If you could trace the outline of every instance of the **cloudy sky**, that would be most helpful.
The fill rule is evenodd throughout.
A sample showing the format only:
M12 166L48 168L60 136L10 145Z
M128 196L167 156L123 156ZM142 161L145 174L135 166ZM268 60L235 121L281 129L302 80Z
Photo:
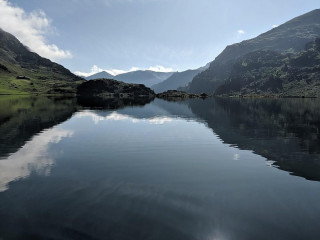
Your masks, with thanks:
M130 70L143 69L149 69L162 71L171 70L182 70L200 67L213 60L227 45L254 37L294 17L320 7L319 0L207 0L42 0L0 0L0 27L18 37L19 40L41 55L62 64L74 72L93 73L104 69L115 74Z

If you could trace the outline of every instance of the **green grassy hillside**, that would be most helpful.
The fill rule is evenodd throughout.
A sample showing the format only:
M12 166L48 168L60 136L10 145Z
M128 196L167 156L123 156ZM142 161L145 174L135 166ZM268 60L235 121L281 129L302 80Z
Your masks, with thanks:
M32 52L15 38L14 36L0 29L0 94L43 94L72 93L76 92L76 87L85 80L75 75L62 66L47 59L41 57L37 54ZM27 76L27 79L17 79L17 76Z

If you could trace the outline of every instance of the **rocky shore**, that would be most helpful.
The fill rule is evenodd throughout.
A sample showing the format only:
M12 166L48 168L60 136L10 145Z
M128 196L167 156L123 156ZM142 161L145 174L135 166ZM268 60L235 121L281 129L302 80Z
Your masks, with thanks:
M176 101L193 98L205 98L209 97L206 93L198 94L194 94L181 91L174 90L170 90L162 93L157 94L149 88L141 84L130 84L118 81L111 79L98 79L88 81L80 85L77 89L77 95L88 98L97 97L105 99L110 99L114 98L121 99L136 99L138 98L153 99L156 97L162 99L170 101Z
M188 93L183 91L173 90L168 90L168 91L161 93L157 94L156 97L162 99L171 101L175 101L180 100L194 98L205 98L209 97L208 95L204 93L200 94L196 94Z

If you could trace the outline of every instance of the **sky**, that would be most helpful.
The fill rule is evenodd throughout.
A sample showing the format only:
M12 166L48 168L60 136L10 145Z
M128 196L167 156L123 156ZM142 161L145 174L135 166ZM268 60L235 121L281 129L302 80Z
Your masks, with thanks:
M0 0L0 28L15 35L21 42L40 55L62 64L73 72L86 76L104 70L114 75L125 72L141 69L146 69L158 71L180 71L199 68L210 62L228 45L252 38L299 15L320 7L320 0L182 0L17 0Z

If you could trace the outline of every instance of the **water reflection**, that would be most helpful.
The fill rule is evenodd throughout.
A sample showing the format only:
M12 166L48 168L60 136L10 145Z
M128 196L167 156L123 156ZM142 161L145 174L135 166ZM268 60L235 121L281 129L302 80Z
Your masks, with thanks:
M72 98L42 97L18 96L0 96L0 160L7 157L12 153L14 153L20 149L29 140L35 135L43 131L44 129L48 129L69 119L78 108L76 104L76 99Z
M199 117L205 121L208 125L225 143L233 145L243 149L251 150L273 162L273 165L294 175L300 176L310 180L320 181L320 100L312 99L229 99L219 98L205 101L190 101L189 105L192 111Z
M60 129L57 127L46 131L34 137L29 141L21 148L16 152L12 154L7 158L0 161L0 192L8 189L8 184L13 181L28 177L33 172L43 175L48 176L50 173L51 166L54 164L54 160L49 151L50 144L58 143L64 138L73 136L71 131Z
M147 122L150 124L162 124L170 122L172 122L174 119L170 117L163 116L159 116L159 117L155 116L150 118L139 118L125 114L119 113L115 111L109 112L103 112L101 111L97 113L93 111L85 110L76 114L75 117L80 118L86 117L90 117L94 123L94 124L98 124L99 122L108 121L129 121L132 123L138 123L142 121Z
M274 166L291 174L303 177L309 180L313 180L320 181L320 102L316 99L237 99L215 98L217 99L197 100L198 99L181 102L165 102L161 100L155 100L152 105L147 105L143 108L127 109L126 108L112 112L105 113L101 112L84 112L80 114L91 114L94 121L114 119L115 120L124 120L130 118L134 123L139 120L148 118L150 123L163 123L167 121L172 121L172 118L181 118L203 122L217 134L222 141L226 143L241 149L250 150L266 158L266 164ZM235 155L234 159L239 160L240 156ZM109 116L100 116L106 114Z
M0 158L6 159L11 153L15 153L31 138L45 129L50 128L70 118L75 113L76 118L90 117L96 125L99 121L123 121L128 120L134 123L145 121L151 124L164 124L180 118L204 123L225 143L243 149L252 151L266 158L267 164L272 165L293 174L307 179L320 181L320 101L315 99L227 99L221 98L202 100L195 99L182 102L166 102L162 100L156 100L150 105L150 100L140 99L134 101L130 100L109 99L105 100L99 99L65 98L9 97L0 97ZM233 160L241 160L240 156L235 155ZM98 109L101 110L82 110L83 108Z
M149 118L148 122L163 123L177 117L205 122L222 141L233 146L236 146L241 149L251 150L260 155L266 158L266 165L271 165L288 172L293 175L301 176L309 180L320 180L320 104L319 100L313 99L233 99L215 98L217 99L197 100L191 100L183 102L175 102L169 103L159 100L155 100L151 106L157 111L148 111L148 106L130 111L130 109L125 109L110 113L107 117L102 117L100 112L88 112L80 114L91 114L94 121L106 119L125 120L130 116L133 122L137 121L142 118ZM240 156L235 155L234 159L239 160Z
M317 100L220 99L194 100L182 102L167 102L160 100L136 105L117 102L81 105L79 99L61 99L51 98L19 100L9 99L8 111L3 107L0 130L8 137L8 142L2 135L0 169L0 220L0 239L112 239L116 240L149 239L157 240L166 239L235 239L239 240L262 239L319 239L320 220L319 183L303 179L319 180L319 112ZM268 164L280 169L264 166ZM300 176L290 176L287 172Z
M152 102L153 99L147 98L136 98L132 99L122 98L113 98L93 97L89 97L79 96L77 99L78 104L83 107L88 108L97 109L95 108L106 109L117 109L126 107L131 106L143 106L151 102Z

